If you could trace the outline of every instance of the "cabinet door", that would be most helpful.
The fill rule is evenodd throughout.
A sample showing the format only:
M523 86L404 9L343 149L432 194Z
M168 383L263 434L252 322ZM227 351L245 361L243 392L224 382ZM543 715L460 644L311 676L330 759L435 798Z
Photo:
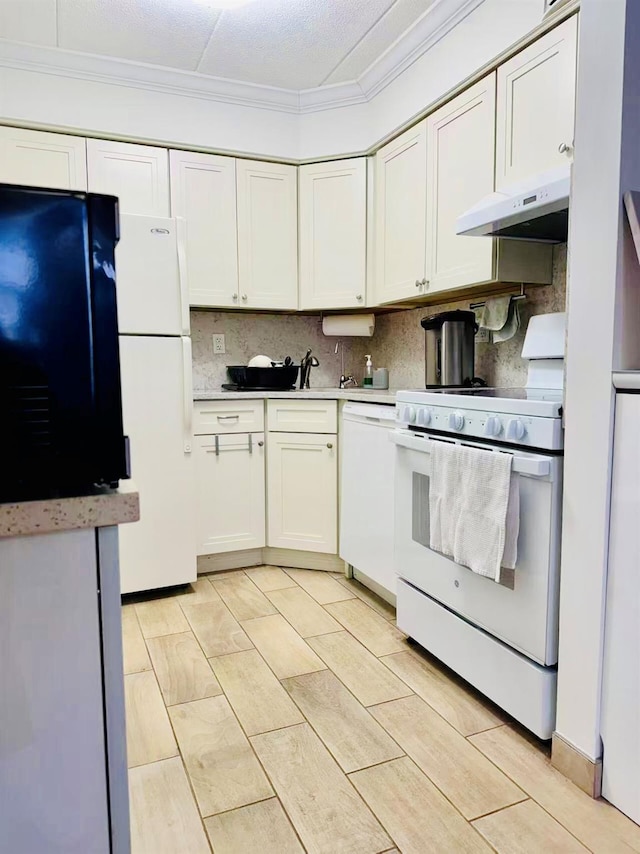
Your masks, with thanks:
M415 296L423 289L421 282L425 276L427 167L426 150L426 121L423 121L388 144L376 154L376 303L383 303Z
M178 219L180 247L183 254L182 274L186 280L182 285L188 288L190 305L206 307L234 307L239 302L236 206L236 163L235 158L182 151L170 151L170 168L172 215Z
M332 554L337 553L337 436L323 434L268 433L267 497L268 507L268 546Z
M572 146L574 131L577 37L577 16L573 16L498 68L496 190L565 163L572 149L563 154L559 146Z
M300 191L299 211L300 215L300 309L323 309L363 307L366 301L367 162L364 157L299 167Z
M265 547L265 472L264 433L197 436L194 440L196 465L197 535L197 554L204 555L240 550Z
M479 283L493 278L494 241L487 238L480 239L455 235L456 217L493 191L495 146L495 96L496 74L492 73L438 110L427 118L427 150L428 154L427 183L427 273L429 293Z
M298 309L297 228L297 169L293 166L237 160L237 181L239 278L240 306L248 308Z
M0 182L57 189L86 191L87 184L86 142L84 138L67 135L6 127L0 127Z
M87 146L89 191L114 195L119 198L120 211L124 213L163 217L169 217L169 194L168 151L164 148L94 139L87 139Z

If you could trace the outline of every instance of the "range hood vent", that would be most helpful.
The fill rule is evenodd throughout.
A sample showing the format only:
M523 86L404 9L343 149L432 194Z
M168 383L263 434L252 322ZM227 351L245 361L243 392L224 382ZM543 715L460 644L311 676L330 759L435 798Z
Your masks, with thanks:
M458 218L455 232L460 235L485 236L553 243L566 242L568 234L568 215L570 188L570 165L568 164L489 195Z

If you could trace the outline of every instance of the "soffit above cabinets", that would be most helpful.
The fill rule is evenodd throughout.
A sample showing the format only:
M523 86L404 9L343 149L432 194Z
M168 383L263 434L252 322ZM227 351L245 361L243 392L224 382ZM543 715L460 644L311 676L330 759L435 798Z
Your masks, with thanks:
M68 76L119 80L145 88L159 88L223 100L257 104L292 112L304 112L369 100L484 0L251 0L237 9L220 9L221 0L0 0L0 65L14 66Z

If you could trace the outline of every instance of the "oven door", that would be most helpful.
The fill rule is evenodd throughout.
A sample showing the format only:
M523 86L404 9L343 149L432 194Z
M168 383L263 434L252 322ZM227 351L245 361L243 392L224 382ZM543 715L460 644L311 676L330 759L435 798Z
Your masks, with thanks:
M557 642L562 463L560 458L517 450L512 451L473 441L464 444L498 452L513 453L513 471L520 475L520 523L517 566L501 584L476 574L447 557L430 549L429 491L431 466L431 448L434 441L459 441L403 429L394 430L391 437L396 446L395 521L395 571L400 577L456 613L542 665L554 665L557 661Z

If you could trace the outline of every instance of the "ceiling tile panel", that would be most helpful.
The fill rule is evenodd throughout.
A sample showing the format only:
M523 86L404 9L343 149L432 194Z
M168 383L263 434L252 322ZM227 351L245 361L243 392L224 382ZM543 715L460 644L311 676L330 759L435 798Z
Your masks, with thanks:
M334 69L321 83L325 84L335 84L354 80L358 78L410 27L433 5L434 0L397 0L386 14L375 24L355 47Z
M193 71L197 66L220 14L212 5L202 0L58 0L58 23L59 47L63 48Z
M0 0L0 38L10 40L50 46L56 46L56 0Z
M206 74L297 90L318 86L392 5L394 0L332 0L326 3L319 0L254 0L241 8L223 12L198 70Z

